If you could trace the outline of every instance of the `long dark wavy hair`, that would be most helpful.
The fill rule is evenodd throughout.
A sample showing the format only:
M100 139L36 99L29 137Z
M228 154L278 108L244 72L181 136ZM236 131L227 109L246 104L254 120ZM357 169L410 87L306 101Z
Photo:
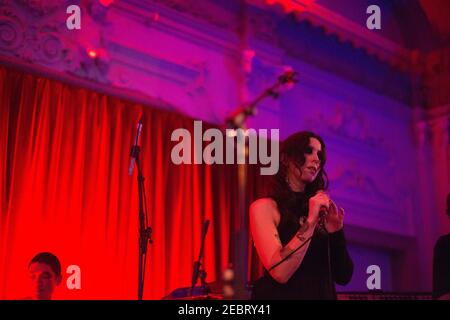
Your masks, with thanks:
M299 216L306 216L308 213L308 205L309 199L313 196L320 190L327 190L328 186L328 178L324 169L326 162L326 151L325 144L322 138L313 132L305 131L301 131L290 136L281 143L280 150L280 165L278 173L273 176L270 186L270 197L276 201L281 216L280 225L288 223L298 223ZM290 189L287 180L289 163L291 162L299 169L305 164L305 154L310 150L310 138L315 138L320 142L322 151L320 157L320 166L319 171L315 180L305 186L304 192L295 192Z

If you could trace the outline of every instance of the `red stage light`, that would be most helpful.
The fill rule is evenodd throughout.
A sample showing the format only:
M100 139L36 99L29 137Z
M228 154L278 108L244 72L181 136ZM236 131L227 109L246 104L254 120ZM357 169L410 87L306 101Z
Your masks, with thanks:
M104 6L108 6L114 1L112 0L99 0L100 3Z
M315 0L265 0L266 4L273 5L278 4L282 6L283 10L287 13L289 13L293 11L302 12L305 10L315 2Z
M95 59L98 55L97 51L92 49L88 49L87 52L89 57L93 59Z

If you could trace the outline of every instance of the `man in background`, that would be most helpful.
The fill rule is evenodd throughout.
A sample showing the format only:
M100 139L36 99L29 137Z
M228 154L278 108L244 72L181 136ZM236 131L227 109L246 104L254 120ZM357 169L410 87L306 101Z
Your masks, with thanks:
M25 299L40 300L51 300L55 288L60 284L62 279L61 274L61 265L59 259L53 254L49 252L41 252L34 256L28 266L30 276L32 283L32 289L31 296L25 298Z
M450 234L440 236L434 248L433 267L433 299L450 300ZM447 199L447 208L446 213L450 219L450 194L448 194Z

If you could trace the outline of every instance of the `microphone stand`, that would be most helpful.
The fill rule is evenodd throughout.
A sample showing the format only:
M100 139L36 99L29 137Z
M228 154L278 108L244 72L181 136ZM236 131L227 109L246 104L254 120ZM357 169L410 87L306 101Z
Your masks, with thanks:
M257 111L256 107L261 101L270 96L276 99L280 96L280 92L278 90L282 85L289 84L297 83L298 81L297 77L298 73L290 70L285 72L278 77L277 82L266 89L252 101L244 106L239 108L226 118L226 123L230 128L234 129L243 128L243 127L248 116L255 116Z
M205 280L206 278L206 273L202 267L201 261L203 253L204 245L205 240L209 225L210 221L211 220L206 220L203 227L201 246L199 254L198 259L194 264L192 279L192 282L189 294L189 296L193 296L195 286L199 277L200 277L204 293L208 293Z
M247 218L246 194L247 192L247 166L244 164L238 164L238 214L236 218L238 220L239 230L236 230L233 239L232 264L236 275L235 286L236 289L233 298L239 300L248 298L246 291L247 281L246 281L248 269L245 262L248 256L245 251L248 245ZM225 120L227 127L233 129L245 129L245 123L248 117L256 115L256 106L267 97L272 97L276 100L280 95L279 89L286 84L293 84L298 82L298 73L292 70L288 70L279 76L276 82L261 93L252 101L240 107L229 116ZM245 142L245 150L237 150L238 154L242 153L246 156L248 148L247 142Z
M144 182L145 179L142 173L140 162L140 147L138 146L138 142L139 128L138 130L136 141L134 145L132 146L130 156L134 158L137 169L138 174L137 178L138 186L139 212L139 238L138 243L139 247L138 268L138 300L142 300L143 296L144 285L146 264L147 256L146 257L148 242L152 243L151 235L152 231L151 227L148 226L148 214L146 202L147 202L146 197Z

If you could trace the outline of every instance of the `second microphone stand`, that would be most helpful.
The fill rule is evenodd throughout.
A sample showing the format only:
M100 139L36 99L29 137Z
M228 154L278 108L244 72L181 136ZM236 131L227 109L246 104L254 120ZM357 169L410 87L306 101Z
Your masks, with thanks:
M201 246L199 254L198 259L194 264L194 269L193 271L191 287L189 292L189 296L193 296L195 286L199 277L200 277L201 281L201 287L203 290L202 294L208 294L209 292L208 288L206 286L206 273L203 268L201 262L201 261L203 254L205 238L207 233L210 221L211 220L206 220L203 227Z
M138 173L137 177L138 185L139 207L139 255L138 286L138 300L142 300L143 296L144 285L146 264L147 256L146 257L147 252L148 242L152 243L151 235L152 231L148 224L148 214L146 202L146 196L144 182L145 178L144 178L141 170L140 161L140 147L136 144L132 147L131 156L135 158L135 163Z

